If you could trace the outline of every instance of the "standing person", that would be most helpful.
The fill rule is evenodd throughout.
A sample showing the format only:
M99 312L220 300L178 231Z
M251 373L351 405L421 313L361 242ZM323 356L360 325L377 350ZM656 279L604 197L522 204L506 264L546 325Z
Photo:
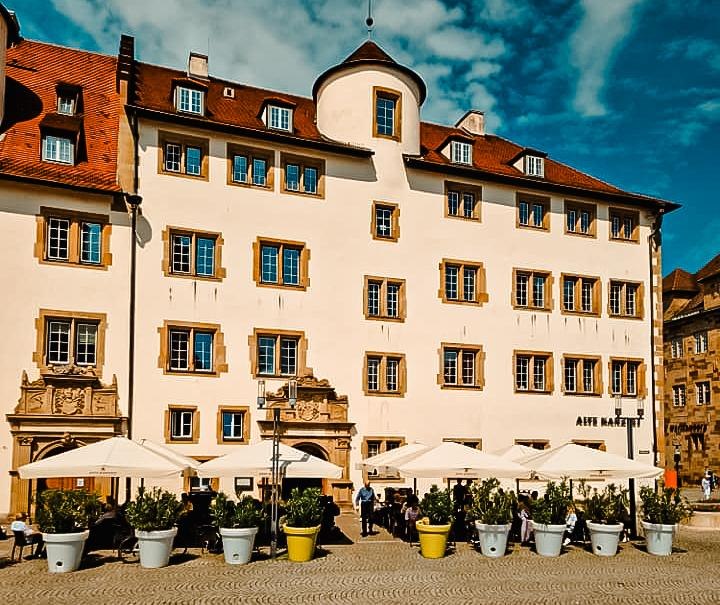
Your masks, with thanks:
M362 531L361 535L364 537L368 535L368 528L371 535L373 532L373 516L376 497L374 490L370 485L369 480L365 480L364 485L358 492L355 501L355 505L360 507L360 511L362 523Z
M709 500L711 495L711 481L709 475L705 474L701 481L701 485L703 492L703 500Z

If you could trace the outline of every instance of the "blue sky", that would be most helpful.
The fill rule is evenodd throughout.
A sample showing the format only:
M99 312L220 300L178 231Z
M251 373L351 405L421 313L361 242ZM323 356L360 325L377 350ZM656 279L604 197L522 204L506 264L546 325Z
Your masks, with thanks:
M374 0L376 25L374 39L397 60L414 68L425 78L430 92L423 111L423 119L451 125L470 107L486 111L488 130L524 145L542 149L552 157L623 188L680 202L684 207L667 217L664 226L664 273L678 266L694 272L720 251L720 199L714 179L718 172L720 133L720 1L710 0ZM365 39L366 0L4 0L7 7L17 12L24 37L116 54L120 32L136 35L136 52L141 60L184 68L189 50L208 52L213 75L308 96L317 74L342 59Z

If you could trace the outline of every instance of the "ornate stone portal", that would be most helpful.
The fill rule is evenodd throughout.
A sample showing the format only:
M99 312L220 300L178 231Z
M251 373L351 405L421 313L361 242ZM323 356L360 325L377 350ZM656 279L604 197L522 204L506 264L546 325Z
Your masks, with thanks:
M348 422L348 396L338 396L328 380L321 380L311 376L304 376L297 380L297 403L294 410L290 408L288 400L288 384L284 385L275 393L266 393L267 410L265 419L258 421L263 439L272 438L273 424L273 407L281 407L280 424L281 441L285 444L303 449L314 455L318 455L343 468L343 475L341 479L323 479L323 494L333 496L335 502L343 509L351 508L353 485L349 479L350 449L351 440L354 433L354 423Z
M20 479L17 472L18 467L74 447L98 441L125 432L127 419L121 415L118 405L117 379L114 375L110 385L103 385L92 368L73 366L52 366L35 381L29 382L27 373L23 371L20 388L21 395L13 414L6 415L13 437L13 456L12 460L10 513L30 510L30 481ZM94 485L84 485L98 491L103 495L110 493L110 484L108 479L96 479Z

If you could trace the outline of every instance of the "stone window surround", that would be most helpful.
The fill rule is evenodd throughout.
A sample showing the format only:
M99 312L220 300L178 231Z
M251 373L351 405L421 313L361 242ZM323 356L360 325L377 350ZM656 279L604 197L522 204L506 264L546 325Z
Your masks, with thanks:
M252 245L253 255L253 279L258 287L275 288L290 290L306 291L310 285L309 270L309 262L311 253L305 242L265 237L258 236ZM285 284L279 280L278 283L263 282L261 279L262 275L261 265L262 261L261 250L264 244L274 245L280 248L286 246L300 250L299 271L299 285ZM278 257L278 277L282 276L282 250L280 250Z
M405 437L397 436L364 436L361 446L361 454L363 459L368 458L368 443L372 441L380 442L380 446L379 453L384 453L391 450L386 450L387 442L399 442L401 447L405 445L406 441ZM367 470L363 470L363 478L372 481L395 482L402 482L405 480L397 474L391 473L378 473L374 475L369 474Z
M597 238L597 205L592 203L582 202L568 199L564 199L564 234L572 236L576 236L584 238ZM579 229L581 211L586 211L590 212L591 220L588 233L582 233ZM572 209L577 211L576 225L577 225L576 231L569 231L567 228L567 213Z
M219 405L217 412L217 420L216 435L218 444L230 444L249 443L250 437L250 428L251 424L250 415L250 406ZM243 434L242 438L225 438L223 431L223 412L241 413L244 414L243 421Z
M384 277L365 275L364 280L363 310L365 319L377 321L383 321L404 322L407 314L406 287L406 280L397 278ZM376 316L368 314L369 282L381 282L379 307L380 305L380 314ZM398 304L398 316L392 317L387 314L387 288L388 284L392 284L399 285Z
M110 251L110 240L112 228L108 215L97 214L57 208L41 206L36 217L37 232L34 250L34 255L41 264L79 267L91 269L107 270L112 264L112 255ZM52 260L47 258L48 228L50 218L66 219L70 222L68 260ZM101 238L101 260L99 264L80 262L80 246L81 242L80 225L84 222L96 223L102 225Z
M107 315L103 313L95 313L72 311L65 311L45 309L40 309L38 316L35 320L36 334L36 348L33 354L33 360L41 372L51 372L53 365L48 365L46 361L46 333L48 321L54 319L72 322L71 353L70 357L72 366L75 354L74 342L75 344L74 332L76 322L86 320L90 323L97 323L96 350L96 363L93 367L99 379L102 375L102 370L104 362L104 354L107 325Z
M452 304L468 305L480 307L489 300L489 295L487 291L486 274L483 262L443 258L439 264L440 282L440 288L438 292L438 296L443 303ZM456 266L459 268L458 275L458 294L462 293L464 286L464 280L463 271L465 267L476 269L475 286L475 291L476 299L472 301L461 299L449 299L446 295L446 269L448 265Z
M535 194L520 192L516 192L516 228L529 230L539 232L550 232L550 227L551 203L551 198L547 196L539 196ZM532 204L541 204L543 207L543 223L541 227L534 226L532 223L525 225L520 223L520 202L527 202L532 208Z
M285 380L308 375L312 375L312 368L307 367L307 358L308 344L304 331L294 330L274 329L254 328L253 332L248 338L251 372L252 377L256 379L276 379ZM279 366L279 342L281 337L295 338L298 342L297 346L296 375L270 374L260 374L258 371L258 339L262 336L272 337L276 338L276 366Z
M512 275L511 302L512 308L518 310L531 311L552 312L554 305L553 294L553 286L554 278L551 272L544 270L513 267ZM545 307L537 307L532 305L533 297L533 278L540 275L545 277L545 285L544 289ZM528 302L528 306L523 306L516 304L517 296L517 273L525 273L529 275L527 296Z
M603 392L602 375L602 361L600 356L580 354L563 354L561 360L561 390L564 395L569 396L592 397L601 396ZM582 364L577 364L576 375L576 391L566 391L565 386L565 367L567 360L576 360L580 361L589 360L595 362L593 372L593 392L588 392L578 388L582 383L583 379L582 368Z
M378 241L393 242L398 242L400 235L400 227L399 223L400 209L398 204L389 202L374 200L372 204L371 223L371 234L373 239ZM391 234L389 237L385 237L377 235L376 208L378 206L385 207L391 210Z
M165 443L180 443L197 444L199 441L200 425L200 413L196 405L169 404L164 413L165 417L165 422L164 433ZM179 412L184 411L192 412L192 432L190 438L176 438L172 436L171 425L171 417L173 411Z
M568 315L575 315L596 317L600 317L601 313L601 279L597 276L593 276L577 274L561 273L560 280L560 308L561 314ZM564 286L566 278L576 279L574 296L575 310L566 310L564 303ZM593 281L592 292L592 306L594 310L589 312L582 311L582 280L589 280Z
M607 313L610 318L636 320L644 320L644 299L645 291L644 282L640 281L635 281L616 279L611 278L608 282L608 286ZM633 315L627 315L623 313L617 314L612 312L610 303L611 291L613 283L622 285L620 305L621 311L625 309L625 285L632 285L636 286L635 304L637 312Z
M640 244L639 229L640 228L639 221L640 215L639 211L616 207L610 207L608 210L608 237L609 241L618 242ZM632 218L633 230L630 238L620 237L613 237L612 232L612 222L613 216L619 216L621 221L625 218Z
M608 367L609 375L607 392L612 398L618 394L612 392L613 382L613 377L612 370L614 361L623 363L622 375L621 380L622 397L633 398L642 398L647 396L646 381L646 364L644 358L618 357L610 357L608 361ZM626 371L627 363L637 363L637 381L636 388L637 392L635 395L627 394L625 390L626 386Z
M160 339L160 350L158 360L158 367L163 370L163 374L175 376L208 377L219 377L221 373L228 373L228 365L226 361L226 347L224 341L224 336L220 324L164 320L163 325L158 328ZM195 330L213 333L213 371L195 371L191 369L184 371L170 369L169 344L170 333L171 329L191 330L190 340L192 343L192 334ZM192 358L190 349L188 357Z
M439 372L437 376L437 382L442 389L455 390L463 390L482 391L485 385L484 365L485 359L485 354L482 345L454 343L450 343L442 342L439 351ZM460 382L456 384L451 384L445 383L444 374L444 354L446 349L456 349L459 353L458 358L457 375L459 380L461 378L462 368L461 354L464 352L472 352L475 356L475 379L474 384L465 384Z
M363 364L363 371L362 386L365 396L390 397L404 397L406 392L407 384L407 375L405 354L385 352L366 351L364 355ZM388 359L394 359L398 360L398 389L395 391L388 391L386 387L386 365ZM369 391L368 384L368 358L380 358L380 364L378 370L378 390Z
M513 391L517 394L550 395L554 392L554 369L553 356L552 352L545 351L513 350L512 369ZM517 360L518 357L529 357L528 374L528 389L518 389L516 376ZM541 357L545 359L545 388L542 390L533 389L534 369L534 361L535 357Z
M227 184L233 186L251 188L263 191L274 191L274 177L275 151L272 149L250 146L228 142L226 146L227 164ZM248 182L241 182L233 180L233 164L235 155L240 155L248 157ZM253 174L252 176L253 167L252 162L253 158L261 159L265 160L266 164L265 185L257 185L252 182Z
M163 274L167 277L190 279L208 281L222 281L227 275L226 269L222 265L222 249L224 242L222 233L216 232L205 231L167 225L162 231L163 251L162 268ZM195 249L195 242L197 237L205 237L215 239L215 247L214 266L215 276L208 276L198 275L194 273L195 257L194 253ZM192 239L192 252L190 261L192 268L192 273L174 273L171 269L172 247L172 235L189 235Z
M157 173L161 175L165 175L182 178L186 178L194 180L209 181L209 139L185 134L172 131L158 130L158 156ZM182 147L182 153L181 170L177 172L165 170L165 148L166 144L176 144ZM201 172L199 176L185 173L185 159L186 149L188 146L193 147L197 147L201 149Z
M478 185L474 185L461 182L444 180L444 218L457 219L464 221L478 222L482 222L482 210L481 206L482 200L482 187ZM472 217L466 217L463 211L456 215L449 214L448 201L448 196L450 191L457 191L460 197L461 203L463 195L468 193L473 195L475 200L475 205Z
M372 136L375 138L384 138L400 142L402 139L402 92L388 88L377 86L373 86L372 109L372 114L373 118L372 125ZM379 96L395 100L393 135L387 135L378 133L377 124L377 99Z
M282 193L297 195L304 197L323 199L325 198L325 159L307 156L302 156L281 152L280 155L280 189ZM297 191L287 189L286 184L286 169L288 164L294 164L299 166L299 190ZM304 168L315 168L317 172L317 178L316 193L311 193L303 191L304 183Z

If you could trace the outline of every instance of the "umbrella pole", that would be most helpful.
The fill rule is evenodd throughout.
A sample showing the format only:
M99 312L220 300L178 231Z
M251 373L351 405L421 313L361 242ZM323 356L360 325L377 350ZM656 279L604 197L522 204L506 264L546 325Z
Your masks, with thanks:
M417 495L417 478L413 478L413 494L416 495Z
M28 483L28 491L27 510L27 514L32 518L31 512L32 498L32 494L33 480L29 478Z
M519 497L520 491L520 479L518 478L516 478L516 495L518 495Z
M271 558L275 560L277 553L278 515L278 492L279 470L279 431L280 407L273 407L273 440L271 478L272 482L271 495L271 539L270 550Z

